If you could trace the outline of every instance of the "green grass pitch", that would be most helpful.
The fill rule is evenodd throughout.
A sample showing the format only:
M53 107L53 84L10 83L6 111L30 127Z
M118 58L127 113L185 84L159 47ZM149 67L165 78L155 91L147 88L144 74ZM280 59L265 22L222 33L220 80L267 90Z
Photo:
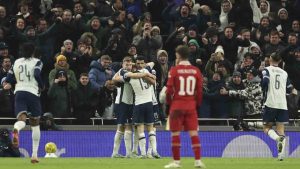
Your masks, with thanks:
M68 158L48 159L40 158L40 163L36 164L31 164L29 158L0 158L0 169L162 169L164 165L165 165L171 161L171 158L153 159L122 159L100 158ZM274 158L202 158L203 161L206 165L207 169L300 169L300 159L294 158L289 158L282 161L278 161ZM182 169L186 169L193 168L194 160L191 158L181 158Z

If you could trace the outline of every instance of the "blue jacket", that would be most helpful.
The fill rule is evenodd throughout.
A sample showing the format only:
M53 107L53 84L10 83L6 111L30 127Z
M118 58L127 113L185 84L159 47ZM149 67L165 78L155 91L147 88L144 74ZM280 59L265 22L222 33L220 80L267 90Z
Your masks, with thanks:
M106 81L109 80L111 80L115 73L112 69L108 68L107 70L113 71L112 72L111 74L107 73L105 69L104 69L100 63L99 59L98 61L92 61L90 65L89 77L92 87L93 88L99 90L100 90L100 87L104 86Z

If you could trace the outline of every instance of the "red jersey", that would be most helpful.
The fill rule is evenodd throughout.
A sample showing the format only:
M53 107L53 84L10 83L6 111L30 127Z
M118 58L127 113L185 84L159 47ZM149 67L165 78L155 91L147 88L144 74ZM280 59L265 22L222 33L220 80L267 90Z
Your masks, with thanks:
M170 70L167 84L166 97L167 104L171 105L170 106L170 111L175 110L196 110L197 106L200 106L202 102L202 92L203 82L202 75L200 71L197 67L193 66L187 61L182 61L176 66L171 68Z

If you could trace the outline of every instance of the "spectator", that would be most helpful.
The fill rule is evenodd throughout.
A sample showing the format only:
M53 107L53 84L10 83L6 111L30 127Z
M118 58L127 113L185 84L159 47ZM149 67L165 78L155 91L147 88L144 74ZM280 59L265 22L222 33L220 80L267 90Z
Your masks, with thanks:
M55 72L55 78L53 83L50 87L48 91L48 96L50 108L50 110L55 118L65 118L72 117L71 108L71 92L68 88L68 73L64 70L60 70Z
M96 45L98 40L94 34L90 32L86 32L82 34L80 40L82 40L85 44L88 49L91 50L91 55L96 58L100 58L100 56L101 52L97 49Z
M248 47L250 46L250 42L249 39L244 39L244 37L240 36L234 37L234 32L232 27L227 27L224 29L224 33L220 38L220 45L223 46L225 58L227 59L234 65L237 61L238 60L237 55L238 47L240 46L244 47Z
M78 74L79 76L78 71L79 67L78 62L78 57L79 57L74 51L73 41L69 39L68 39L63 42L63 47L62 45L60 53L55 57L57 57L59 55L63 55L65 56L70 67L69 68L74 71L74 72L77 78Z
M141 38L136 44L137 46L138 54L139 54L145 57L147 62L154 62L156 59L156 53L158 49L162 46L151 34L151 24L149 27L145 26L142 37ZM134 42L133 44L135 44Z
M270 42L266 44L264 48L263 47L263 52L264 56L270 56L273 52L277 52L283 50L285 46L281 43L280 38L279 32L277 31L271 31L270 34Z
M90 66L89 77L91 84L93 89L95 89L99 91L102 86L104 85L107 80L111 80L115 73L110 67L110 65L112 62L111 58L107 55L102 55L101 58L96 61L92 61Z
M208 91L206 96L208 99L210 109L209 107L209 109L211 113L211 117L216 118L227 118L228 116L228 112L227 101L226 97L222 96L221 96L219 92L221 88L225 87L225 83L221 72L214 72L211 80L208 81L208 86L207 84Z
M5 58L10 58L10 61L13 62L14 62L14 58L13 56L9 54L9 48L7 44L8 43L2 42L0 42L0 60L3 60Z
M190 53L189 58L189 62L194 66L198 67L201 71L202 72L204 72L205 66L205 61L207 60L206 55L204 49L200 48L199 44L198 43L195 39L191 39L188 43Z
M243 117L250 118L261 118L262 106L262 102L263 96L262 89L260 84L261 80L258 76L257 71L256 69L252 69L248 71L247 75L247 79L243 80L244 86L245 84L245 89L239 90L227 90L224 88L221 89L220 92L221 95L228 95L232 97L240 98L245 100L245 109Z
M166 50L168 51L169 55L169 60L172 64L174 62L176 57L175 56L175 49L178 45L182 45L183 43L182 39L184 38L185 34L185 28L183 27L179 27L177 28L170 34L165 42L165 46L164 44Z
M129 45L125 38L122 34L122 33L121 29L117 28L116 28L112 30L112 34L108 41L107 45L103 51L102 50L102 54L110 56L113 62L122 62L123 57L127 54L127 50Z
M228 105L229 111L229 117L234 118L240 119L243 115L244 109L245 102L244 104L244 99L239 97L237 97L233 96L229 98L229 107ZM244 90L245 88L245 87L242 81L241 73L237 71L236 70L233 74L230 82L226 84L226 88L229 90L237 91L240 90Z
M99 101L98 91L92 88L91 84L89 80L88 75L87 73L82 73L79 80L78 87L77 89L73 91L72 96L72 102L74 110L74 116L77 120L76 119L76 124L82 124L80 125L87 124L91 124L91 122L90 118L94 116L96 109L97 105Z
M12 144L12 142L9 135L10 135L10 132L5 128L1 128L0 131L0 157L20 157L20 155L21 155L18 147L14 147Z
M261 47L263 47L268 41L269 43L269 34L272 28L269 17L266 16L261 18L260 23L257 28L252 31L252 37L251 39Z
M253 12L253 22L257 24L260 23L260 22L263 17L268 17L269 15L270 9L270 5L268 1L260 1L260 3L259 8L256 1L257 0L250 0L250 5Z
M278 24L276 28L279 33L281 39L283 40L287 38L288 32L290 30L291 20L289 19L289 15L287 10L284 8L282 8L278 10L279 23Z
M208 29L206 28L213 27L217 28L217 23L219 23L219 19L217 14L211 10L209 6L205 5L201 5L201 6L197 13L197 26L200 34L202 34Z
M141 35L143 31L145 28L145 24L148 23L151 25L151 14L149 12L145 12L139 19L137 23L134 25L133 26L133 33L134 37L136 35Z
M6 8L4 6L0 6L0 26L5 28L5 30L8 30L9 26L9 21L7 15Z
M18 5L19 12L16 15L19 17L21 17L25 19L26 25L30 25L35 26L35 19L33 15L33 14L30 13L29 8L29 3L28 3L24 0L22 0Z
M108 80L104 83L106 84L100 88L99 97L98 113L104 118L107 119L113 119L113 105L115 98L117 90L116 89L114 84L112 80Z
M162 45L158 48L160 49L164 46L162 46L163 44L162 37L160 33L160 28L157 26L153 26L151 30L151 35L155 40L156 38L156 41L160 44Z
M292 25L292 27L291 32L295 33L299 38L300 32L300 24L299 20L293 20Z
M93 16L87 23L87 31L93 33L94 35L97 39L95 46L97 49L101 50L105 47L104 44L103 39L105 35L106 31L105 30L102 26L100 20L101 19L97 16Z
M241 73L242 80L243 78L244 80L247 76L248 71L252 69L257 69L258 67L256 68L254 65L254 59L252 54L250 53L246 53L243 61L237 70Z
M89 71L89 69L91 62L98 59L99 58L98 55L93 55L93 48L90 46L86 45L86 43L81 39L79 39L77 43L77 48L75 52L78 57L77 61L78 65L81 65L78 68L78 72L80 76L81 73L85 73Z
M0 116L3 117L14 117L14 95L13 90L4 90L2 86L5 86L6 81L5 83L4 81L6 77L8 72L11 68L11 63L10 58L4 58L1 62L0 60L1 65L0 76L0 108L1 106L0 112ZM7 122L2 122L5 123Z
M157 87L156 89L157 93L161 93L160 92L166 82L168 77L168 73L171 66L168 60L168 53L164 50L159 50L157 53L157 60L154 65L153 68L155 70L156 74L156 79Z
M49 81L50 87L55 83L55 79L57 79L57 73L62 70L65 71L68 81L67 86L69 91L70 90L75 90L77 87L77 82L75 74L69 67L69 64L67 62L67 58L63 55L58 55L56 58L55 68L49 73ZM56 83L58 83L57 81Z
M219 23L220 21L219 28L219 32L222 32L226 30L224 29L230 25L230 23L229 16L228 15L232 8L232 4L230 0L222 0L221 5L221 14L219 16ZM232 26L234 26L232 22L231 25Z
M40 127L42 131L58 131L62 130L62 127L57 125L54 121L54 118L52 113L48 112L44 113L42 117L40 119Z

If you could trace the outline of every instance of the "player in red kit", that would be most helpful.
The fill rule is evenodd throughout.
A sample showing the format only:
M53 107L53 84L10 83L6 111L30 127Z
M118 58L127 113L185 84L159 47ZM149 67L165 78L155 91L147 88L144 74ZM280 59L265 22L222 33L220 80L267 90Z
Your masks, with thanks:
M192 148L194 152L195 158L195 162L194 166L198 168L205 168L205 165L201 162L200 157L200 143L198 133L197 107L201 105L202 99L202 76L200 70L196 67L191 65L188 60L189 54L189 50L187 46L180 45L176 49L176 56L177 66L171 68L169 75L167 84L166 97L167 104L170 106L169 116L170 118L169 122L172 138L172 149L173 157L174 161L165 166L165 168L177 168L181 167L180 160L180 131L183 130L188 131L191 138Z

